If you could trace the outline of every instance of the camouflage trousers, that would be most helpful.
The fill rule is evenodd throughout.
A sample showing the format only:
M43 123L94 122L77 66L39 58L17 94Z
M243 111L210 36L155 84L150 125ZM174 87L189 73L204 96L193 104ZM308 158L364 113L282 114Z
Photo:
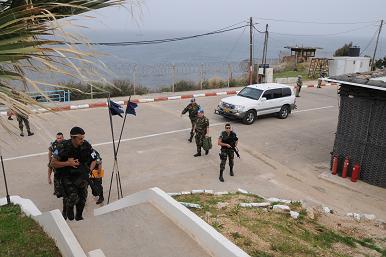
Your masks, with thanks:
M93 186L92 188L90 183L90 186L92 191L92 195L95 196L102 196L103 198L103 193L102 178L90 178L91 182L92 184L93 182Z
M196 119L190 119L191 123L191 127L192 125L190 133L191 138L193 138L193 137L195 133L194 128L196 124Z
M197 153L201 153L201 149L203 145L203 141L205 137L206 136L202 133L198 131L196 131L195 140L197 148Z
M220 169L222 172L225 168L226 162L228 158L229 160L229 167L232 169L234 165L234 151L231 149L221 149L220 157L221 161L220 165Z
M76 177L69 177L67 176L62 178L62 184L64 191L64 202L68 209L69 208L73 208L75 205L83 208L85 205L87 198L88 192L87 187L88 189L88 184L87 180L83 179L84 178L78 176Z
M54 195L58 196L56 197L58 198L62 197L64 193L63 191L64 191L62 184L61 176L56 174L54 170Z
M20 115L16 115L16 116L19 126L20 131L23 132L23 121L27 130L27 132L30 132L30 127L29 123L28 118L24 117Z

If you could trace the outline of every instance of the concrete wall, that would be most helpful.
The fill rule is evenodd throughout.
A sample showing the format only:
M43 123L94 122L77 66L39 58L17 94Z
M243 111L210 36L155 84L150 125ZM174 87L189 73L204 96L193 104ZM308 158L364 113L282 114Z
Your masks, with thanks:
M341 75L346 74L361 72L365 72L370 71L370 58L366 57L333 57L332 60L329 60L329 76L337 76Z
M141 203L148 202L155 206L178 226L193 238L207 251L213 256L224 257L248 257L249 255L239 248L208 224L188 209L176 201L171 197L160 189L158 188L152 188L126 197L113 203L94 210L94 215L99 215L106 214L113 211L121 209Z

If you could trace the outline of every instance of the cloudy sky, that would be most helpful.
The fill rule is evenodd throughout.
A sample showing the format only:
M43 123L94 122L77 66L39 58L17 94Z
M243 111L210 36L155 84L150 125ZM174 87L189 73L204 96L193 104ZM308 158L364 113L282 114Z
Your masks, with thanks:
M253 16L255 22L261 23L260 27L263 28L263 24L269 23L271 32L298 34L315 34L338 33L351 30L359 34L363 32L376 30L377 21L386 18L386 0L324 0L320 1L312 0L273 0L267 1L253 0L132 0L142 2L140 6L132 5L134 10L134 18L128 9L122 8L109 8L91 13L96 19L89 20L81 19L78 23L86 25L95 30L126 30L142 32L147 31L209 31L221 28L244 21ZM355 24L315 24L311 22L320 23L357 23ZM281 21L265 20L261 18L285 20ZM298 23L288 21L300 21ZM304 21L312 23L302 23Z

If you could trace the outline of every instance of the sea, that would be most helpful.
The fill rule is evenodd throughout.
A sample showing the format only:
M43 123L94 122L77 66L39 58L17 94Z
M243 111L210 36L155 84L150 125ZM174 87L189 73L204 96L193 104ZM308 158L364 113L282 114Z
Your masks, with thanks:
M179 41L156 44L117 46L96 45L86 46L79 46L82 50L93 51L97 56L93 61L105 71L100 73L104 78L110 81L117 79L128 80L137 85L145 86L154 89L169 86L179 80L197 82L214 78L227 79L231 74L233 78L240 76L248 70L249 50L249 35L248 30L212 35ZM269 34L267 56L267 63L272 66L278 64L280 59L291 52L285 46L296 46L321 47L316 52L316 57L332 57L335 50L345 44L350 42L361 48L361 56L372 56L375 44L372 32L368 35L336 36L290 36L274 34ZM134 42L147 40L164 39L189 36L203 33L199 31L122 31L100 30L98 31L89 31L83 34L89 42ZM261 64L264 38L264 34L255 34L253 41L253 55L254 63ZM66 81L70 78L48 74L34 74L35 78L43 79L54 83ZM378 48L377 58L386 56L386 38L381 37Z

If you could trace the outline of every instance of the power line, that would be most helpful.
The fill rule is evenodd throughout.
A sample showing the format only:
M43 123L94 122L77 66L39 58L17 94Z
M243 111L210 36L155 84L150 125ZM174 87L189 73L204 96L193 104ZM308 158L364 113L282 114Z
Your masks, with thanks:
M375 39L378 31L376 30L374 33L373 37L371 39L364 49L360 52L360 56L368 49Z
M333 25L344 25L355 24L359 24L374 23L379 22L379 20L369 21L350 22L323 22L307 21L295 20L277 19L267 18L259 17L255 17L255 19L260 20L265 20L278 22L295 23L310 24L314 24Z
M135 41L112 42L94 42L88 43L76 42L74 43L70 42L66 42L67 44L80 45L86 44L93 45L117 46L125 46L138 45L157 44L171 42L180 41L190 39L207 36L217 34L223 33L236 30L246 27L250 25L244 25L232 28L233 25L221 29L206 33L198 34L190 36L179 37L162 39L151 40Z
M353 29L345 31L335 33L325 34L293 34L277 32L270 32L277 35L290 36L304 36L306 37L311 36L309 37L316 36L335 36L352 32L364 29L370 27L374 27L373 23L372 25L369 25Z

